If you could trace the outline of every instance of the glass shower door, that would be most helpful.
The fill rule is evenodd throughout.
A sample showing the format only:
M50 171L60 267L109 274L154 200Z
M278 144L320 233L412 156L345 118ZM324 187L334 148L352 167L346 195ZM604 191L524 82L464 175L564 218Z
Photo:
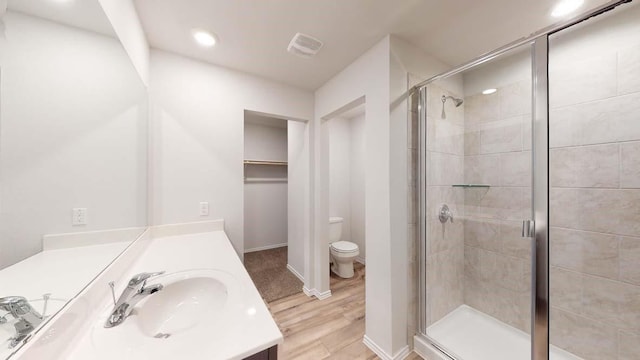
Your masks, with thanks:
M531 179L532 175L532 71L531 44L526 44L510 51L495 59L429 84L423 91L425 136L424 190L425 214L424 224L426 276L425 331L432 343L458 359L474 360L527 359L531 358L531 239L522 237L522 219L532 219Z

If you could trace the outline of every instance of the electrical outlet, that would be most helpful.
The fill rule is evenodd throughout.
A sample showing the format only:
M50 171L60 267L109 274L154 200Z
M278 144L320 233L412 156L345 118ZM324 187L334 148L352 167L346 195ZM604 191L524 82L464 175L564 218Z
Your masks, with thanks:
M72 213L72 225L74 226L87 225L87 208L73 208Z
M199 210L200 216L208 216L209 214L209 203L207 202L201 202L200 205Z

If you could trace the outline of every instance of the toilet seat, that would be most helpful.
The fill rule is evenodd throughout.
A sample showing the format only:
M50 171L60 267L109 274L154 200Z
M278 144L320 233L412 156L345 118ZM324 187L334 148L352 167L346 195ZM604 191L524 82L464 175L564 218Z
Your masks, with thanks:
M338 241L331 244L331 249L338 253L353 253L358 251L358 245L354 243L347 241Z

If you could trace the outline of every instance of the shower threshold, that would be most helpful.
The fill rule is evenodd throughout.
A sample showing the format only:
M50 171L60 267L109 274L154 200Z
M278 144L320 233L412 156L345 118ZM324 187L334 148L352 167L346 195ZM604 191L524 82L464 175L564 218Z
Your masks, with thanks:
M525 360L531 358L531 351L530 336L526 333L502 322L486 314L466 305L462 305L429 327L427 331L428 336L460 358L460 360ZM559 348L551 345L550 354L550 360L580 360L583 359Z

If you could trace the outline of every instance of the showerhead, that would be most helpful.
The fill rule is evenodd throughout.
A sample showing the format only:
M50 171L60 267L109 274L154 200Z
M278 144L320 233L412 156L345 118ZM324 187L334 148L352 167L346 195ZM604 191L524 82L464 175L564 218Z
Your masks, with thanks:
M442 95L442 96L441 100L443 104L441 117L443 118L441 119L446 119L446 115L445 108L444 106L447 100L450 99L454 102L455 107L458 107L462 105L464 101L463 99L456 98L452 96L448 96Z
M442 98L442 102L444 103L449 99L453 100L454 103L456 107L458 107L462 105L464 101L463 99L456 98L452 96L447 96L443 95Z

